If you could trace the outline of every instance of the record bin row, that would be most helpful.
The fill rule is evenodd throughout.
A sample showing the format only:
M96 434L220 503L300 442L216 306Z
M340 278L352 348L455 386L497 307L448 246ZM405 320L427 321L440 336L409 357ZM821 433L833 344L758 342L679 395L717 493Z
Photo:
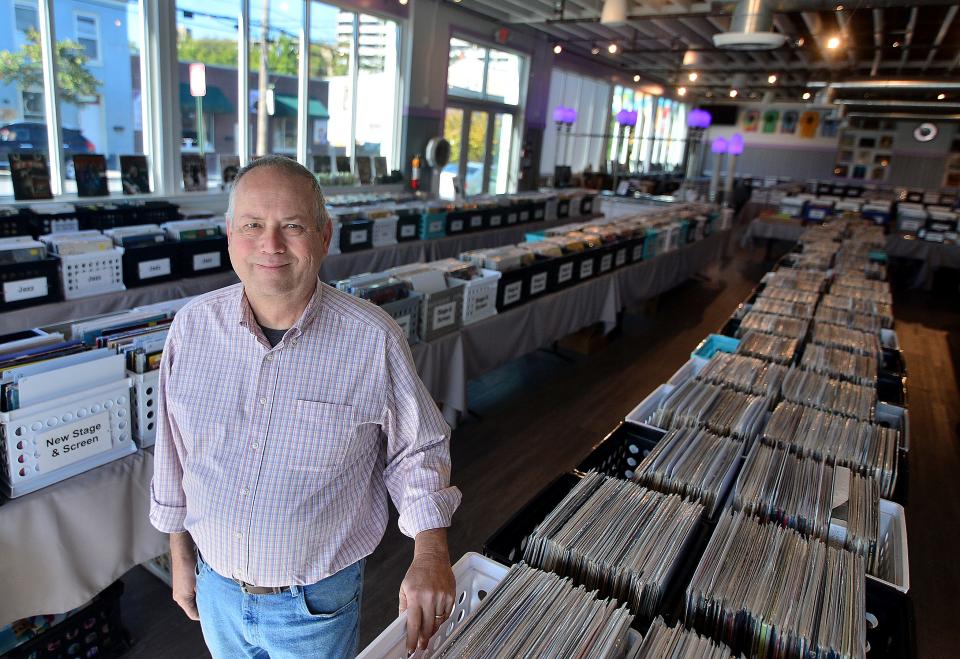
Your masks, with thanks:
M897 429L899 434L897 486L891 501L880 500L880 551L886 555L879 568L883 578L868 574L863 590L867 615L865 652L868 657L915 657L913 610L909 595L904 509L896 501L906 505L907 458L909 451L909 417L906 407L906 368L893 332L887 332L881 359L878 355L876 422ZM483 549L485 555L508 566L524 559L533 532L573 489L585 474L595 471L626 480L639 478L637 470L645 467L644 462L669 434L678 431L649 425L650 411L658 408L673 389L696 377L698 371L718 352L737 353L739 343L733 323L727 323L717 333L704 340L674 377L638 406L585 457L574 471L561 475L529 501L488 539ZM636 617L634 627L643 632L656 616L690 626L696 619L691 617L685 592L721 516L731 509L734 485L723 494L726 502L715 515L704 514L696 542L689 546L682 566L673 576L662 604L653 616ZM843 259L847 266L855 261L842 255L850 244L861 240L867 244L858 248L865 263L868 251L876 249L869 238L861 239L861 224L841 222L834 239L840 252L835 263ZM766 284L761 284L734 315L734 320L741 319L762 293ZM749 656L760 656L760 649L748 646L732 648ZM840 275L832 269L821 272L829 288L832 278ZM751 444L745 441L737 469L747 457ZM776 271L807 271L781 264ZM796 272L789 272L783 279L791 281ZM798 352L792 364L799 364L802 355ZM762 432L753 441L761 446ZM777 399L769 400L772 409Z

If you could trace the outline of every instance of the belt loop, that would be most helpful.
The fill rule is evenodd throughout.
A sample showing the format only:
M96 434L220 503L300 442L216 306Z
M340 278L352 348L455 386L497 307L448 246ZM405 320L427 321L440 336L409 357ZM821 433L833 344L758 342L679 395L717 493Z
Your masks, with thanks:
M289 587L289 591L292 597L294 598L298 597L299 593L299 588L301 588L297 585L292 585Z

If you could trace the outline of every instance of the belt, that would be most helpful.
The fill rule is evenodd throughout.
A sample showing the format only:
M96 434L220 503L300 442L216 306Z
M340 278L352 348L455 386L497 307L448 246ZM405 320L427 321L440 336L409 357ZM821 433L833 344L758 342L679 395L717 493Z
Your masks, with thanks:
M290 586L278 587L265 587L257 586L235 579L234 580L245 594L254 595L280 594L290 590Z

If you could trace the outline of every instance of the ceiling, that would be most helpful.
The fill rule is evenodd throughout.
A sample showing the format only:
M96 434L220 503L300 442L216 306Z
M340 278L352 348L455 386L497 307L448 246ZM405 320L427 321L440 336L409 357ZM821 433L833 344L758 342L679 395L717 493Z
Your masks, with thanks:
M792 0L789 5L834 9L827 11L790 11L774 13L774 30L787 36L786 45L773 50L735 51L714 48L712 36L729 29L734 3L697 3L685 0L628 0L628 22L621 26L606 26L598 23L603 0L466 0L463 5L506 24L522 24L541 30L565 49L592 57L649 81L675 88L685 86L689 100L728 99L731 88L738 89L738 100L762 99L768 92L767 101L800 101L805 91L814 98L819 88L809 83L857 80L870 81L897 79L960 82L960 20L957 5L935 0L910 3L887 0L835 0L841 11L833 3L814 0ZM960 99L960 89L880 88L831 90L831 98L860 102L883 100L933 104L917 106L934 113ZM840 46L831 50L826 46L831 37L840 38ZM607 50L610 43L617 43L618 53L611 55ZM699 75L694 83L688 79L692 70ZM786 7L788 2L770 0L775 5ZM774 84L767 82L770 75L778 76Z

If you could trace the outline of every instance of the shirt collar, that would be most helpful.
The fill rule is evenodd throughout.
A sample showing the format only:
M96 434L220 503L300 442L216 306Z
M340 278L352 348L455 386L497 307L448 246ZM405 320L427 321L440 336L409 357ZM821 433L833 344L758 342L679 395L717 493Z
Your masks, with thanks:
M289 328L294 331L293 336L298 336L308 327L317 316L322 305L323 285L318 277L314 292L298 320ZM258 336L262 334L244 289L241 285L238 301L237 314L238 324L246 328L254 334Z

